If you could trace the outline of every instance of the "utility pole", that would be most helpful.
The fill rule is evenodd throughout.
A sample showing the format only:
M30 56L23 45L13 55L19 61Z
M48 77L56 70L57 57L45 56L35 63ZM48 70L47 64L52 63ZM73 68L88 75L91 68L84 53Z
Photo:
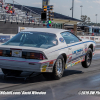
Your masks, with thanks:
M96 26L97 24L97 14L95 15L96 17Z
M74 5L74 0L72 0L72 17L73 19L73 15Z
M81 17L82 15L82 8L83 6L81 4L80 8L81 6Z

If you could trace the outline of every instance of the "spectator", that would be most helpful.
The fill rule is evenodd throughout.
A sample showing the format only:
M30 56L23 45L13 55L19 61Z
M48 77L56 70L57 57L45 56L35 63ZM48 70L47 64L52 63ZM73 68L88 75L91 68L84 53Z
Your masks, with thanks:
M9 11L11 15L12 13L13 15L13 11L12 10Z
M30 18L31 18L31 22L34 22L33 18L33 14Z
M28 11L27 10L26 14L27 16L27 20L29 15Z
M6 5L5 10L7 10L8 12L9 8L9 4L7 4L7 7Z
M13 5L12 10L12 14L15 15L15 10Z
M26 13L27 16L29 16L28 10Z
M9 10L6 12L12 14L13 13L12 10Z
M11 4L10 6L9 4L9 10L13 9L12 8Z

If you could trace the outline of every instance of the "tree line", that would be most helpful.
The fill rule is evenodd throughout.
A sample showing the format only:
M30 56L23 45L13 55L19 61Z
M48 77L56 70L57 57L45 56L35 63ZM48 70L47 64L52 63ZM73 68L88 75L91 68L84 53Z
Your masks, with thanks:
M90 16L89 18L87 15L82 15L81 18L82 22L78 24L83 25L96 26L100 26L100 23L95 23L91 22Z

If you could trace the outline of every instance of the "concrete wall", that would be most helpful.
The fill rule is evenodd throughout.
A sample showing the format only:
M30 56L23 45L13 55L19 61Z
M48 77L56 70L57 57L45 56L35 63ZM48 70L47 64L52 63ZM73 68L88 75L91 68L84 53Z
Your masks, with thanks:
M35 25L31 23L29 24L30 23L26 23L22 24L24 23L19 23L17 24L16 22L12 22L11 24L11 22L7 22L5 23L4 21L0 21L0 33L7 34L17 34L18 32L18 27L33 27L34 28L39 27L43 27L43 25L39 25L35 24Z

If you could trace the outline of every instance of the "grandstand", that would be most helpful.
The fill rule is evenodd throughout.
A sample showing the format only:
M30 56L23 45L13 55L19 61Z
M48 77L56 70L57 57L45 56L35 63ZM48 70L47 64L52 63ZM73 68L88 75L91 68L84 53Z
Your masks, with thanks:
M18 5L19 5L16 1L13 1L17 4L9 4L5 2L2 3L4 4L0 4L0 21L11 22L16 22L27 23L31 22L30 23L34 22L32 23L37 22L37 18L39 22L40 20L40 14L37 13L27 7L23 6L20 5L21 6L21 10ZM11 7L9 6L14 7L14 13L10 12L9 7ZM30 14L26 15L27 11L29 13ZM5 8L8 7L8 9Z

